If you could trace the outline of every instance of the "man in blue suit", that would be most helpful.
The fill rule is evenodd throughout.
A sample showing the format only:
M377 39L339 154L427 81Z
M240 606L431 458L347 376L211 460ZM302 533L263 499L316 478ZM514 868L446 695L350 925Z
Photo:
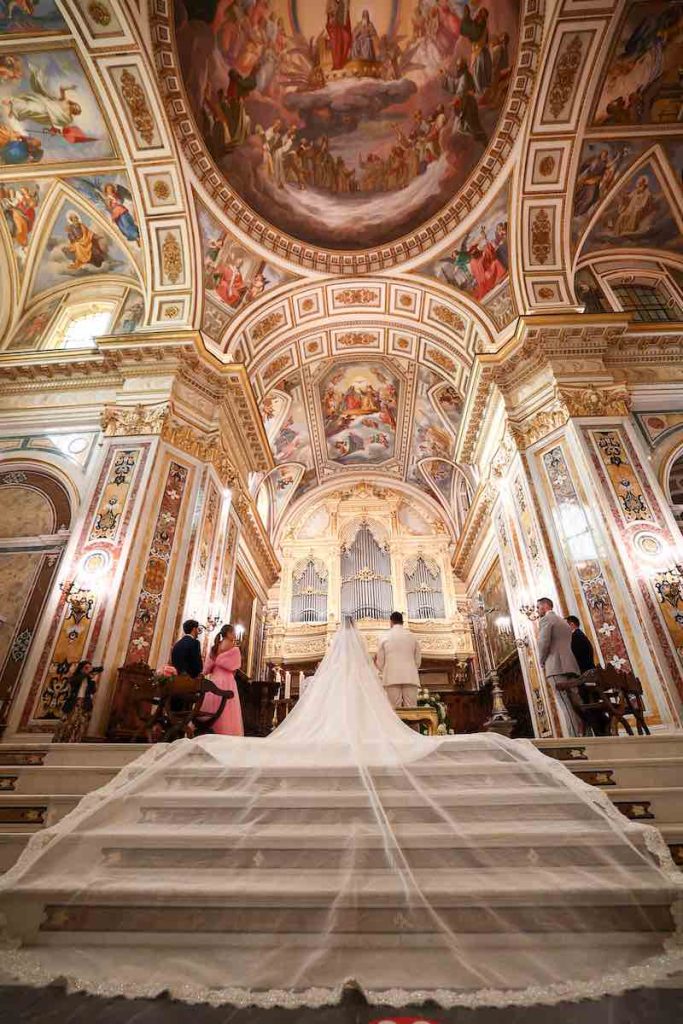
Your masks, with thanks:
M177 672L195 678L201 675L203 665L200 644L198 638L201 628L197 620L189 619L183 623L183 637L176 642L172 648L171 661Z

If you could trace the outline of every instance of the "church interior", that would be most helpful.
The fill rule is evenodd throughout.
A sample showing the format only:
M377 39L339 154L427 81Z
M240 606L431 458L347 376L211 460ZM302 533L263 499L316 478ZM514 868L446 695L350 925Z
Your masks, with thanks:
M241 657L238 697L245 735L262 741L296 709L344 620L351 616L372 659L397 610L421 646L418 701L397 713L413 731L439 738L491 735L534 746L618 808L626 823L655 825L676 867L683 861L683 0L146 0L0 0L0 872L9 871L26 846L151 748L199 729L200 705L165 698L171 652L188 620L199 624L203 658L222 625L232 623ZM547 596L561 617L576 616L594 651L593 696L580 695L578 719L546 670L537 601ZM75 664L98 667L80 744L61 742ZM599 1001L574 1017L548 1009L542 1021L600 1022ZM27 1013L1 964L0 1002ZM40 1004L41 1019L63 998L63 1021L79 997L60 994ZM670 987L651 1020L676 1020ZM615 991L614 1024L632 1019ZM184 1005L179 1021L214 1019ZM414 1020L456 1021L445 1009ZM55 933L71 924L48 908ZM365 1006L355 1020L381 1019Z

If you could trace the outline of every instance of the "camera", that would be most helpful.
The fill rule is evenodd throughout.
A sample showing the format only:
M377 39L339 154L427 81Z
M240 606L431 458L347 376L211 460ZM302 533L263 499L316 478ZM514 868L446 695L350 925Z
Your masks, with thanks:
M104 666L93 666L91 670L91 674L98 674L102 672L103 672Z

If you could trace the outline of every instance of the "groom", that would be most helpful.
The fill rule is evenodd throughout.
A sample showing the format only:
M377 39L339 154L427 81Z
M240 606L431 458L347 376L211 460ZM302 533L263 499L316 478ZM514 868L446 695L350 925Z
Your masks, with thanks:
M390 617L391 629L380 641L375 661L377 667L381 674L384 688L391 705L395 708L416 706L419 683L418 669L421 663L421 653L419 641L404 627L402 613L392 612Z

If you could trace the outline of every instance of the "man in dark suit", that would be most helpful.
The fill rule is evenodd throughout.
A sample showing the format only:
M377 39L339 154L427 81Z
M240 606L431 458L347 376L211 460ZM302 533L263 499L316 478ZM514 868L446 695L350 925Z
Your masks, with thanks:
M592 644L586 635L581 629L579 619L575 616L570 615L566 617L566 621L569 625L572 631L571 642L571 650L579 666L580 672L583 673L595 667L594 652Z
M190 619L183 622L183 637L176 642L172 648L171 661L177 672L195 678L201 675L203 666L200 644L198 638L201 628L197 620Z
M582 675L595 667L594 649L592 643L580 627L580 622L578 618L570 615L565 618L572 631L571 642L572 652L579 666ZM609 719L605 713L598 710L584 711L582 717L595 736L603 736L608 734ZM589 703L594 698L590 687L586 685L579 685L577 689L582 703Z

